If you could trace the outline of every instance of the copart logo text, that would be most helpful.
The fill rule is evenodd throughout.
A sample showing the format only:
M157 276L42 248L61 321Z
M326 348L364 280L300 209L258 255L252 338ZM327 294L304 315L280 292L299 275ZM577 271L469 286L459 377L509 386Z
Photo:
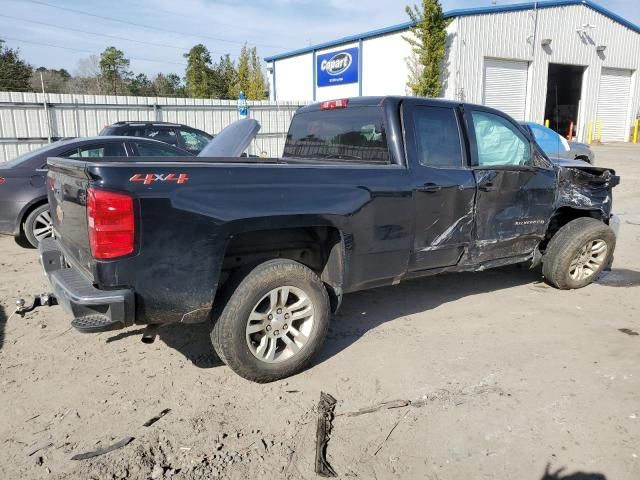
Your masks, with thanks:
M323 60L320 67L322 71L326 71L330 75L338 75L344 72L351 66L352 62L352 57L350 53L344 52L340 52L335 55L328 60Z

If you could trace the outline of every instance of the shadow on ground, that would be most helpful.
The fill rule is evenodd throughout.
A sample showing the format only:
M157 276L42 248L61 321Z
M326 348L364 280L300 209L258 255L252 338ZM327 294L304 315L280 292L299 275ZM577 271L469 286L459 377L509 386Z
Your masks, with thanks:
M452 273L408 281L397 286L385 287L364 291L345 296L342 308L333 320L325 346L320 354L317 364L322 362L350 346L366 333L384 323L417 313L423 312L460 299L525 284L533 284L540 281L541 277L539 270L530 270L524 266L516 265L475 273Z
M623 287L634 287L640 285L640 272L633 270L622 268L612 268L614 269L602 273L596 283L608 286Z
M211 325L208 321L207 323L191 325L179 324L173 324L162 327L158 329L158 339L162 341L168 346L178 351L195 366L199 368L214 368L225 364L219 359L214 350L210 340ZM136 336L141 337L144 332L145 328L139 328L134 330L128 330L120 332L106 339L106 343L115 342L131 336Z
M546 287L540 280L540 270L530 270L525 266L517 265L475 273L452 273L408 281L397 286L385 287L358 292L345 296L341 311L333 318L326 343L315 363L321 363L347 348L366 333L384 323L403 317L433 309L444 304L464 298L525 284L533 284ZM198 368L211 368L224 365L214 352L210 339L211 323L207 323L192 325L174 324L161 327L158 332L159 339L182 354ZM640 284L640 272L623 269L615 269L603 276L598 282L604 285L626 287ZM142 336L144 328L122 332L108 338L107 343L120 340L130 336Z
M7 316L6 316L4 307L0 304L0 350L3 348L5 336L5 329L7 321Z
M607 480L606 476L600 473L580 472L576 472L569 474L564 474L566 467L560 468L554 472L550 472L549 467L551 465L547 464L544 476L540 480Z

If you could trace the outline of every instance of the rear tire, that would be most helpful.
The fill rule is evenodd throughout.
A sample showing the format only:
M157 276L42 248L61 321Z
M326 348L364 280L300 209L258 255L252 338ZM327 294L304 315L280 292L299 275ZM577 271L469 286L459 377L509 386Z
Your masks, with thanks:
M542 259L543 265L543 275L548 283L560 289L575 289L584 287L596 279L605 268L609 266L612 260L616 242L615 234L609 226L598 220L588 217L581 217L566 224L553 236L548 245Z
M48 203L34 209L27 217L24 223L24 236L32 247L37 248L41 239L48 238L52 236L53 231Z
M215 322L211 334L211 339L216 353L234 372L246 379L261 383L269 382L290 376L303 370L322 346L328 329L330 318L330 302L325 286L317 275L303 264L290 260L278 259L264 262L254 268L235 285L230 286L229 296L220 315Z

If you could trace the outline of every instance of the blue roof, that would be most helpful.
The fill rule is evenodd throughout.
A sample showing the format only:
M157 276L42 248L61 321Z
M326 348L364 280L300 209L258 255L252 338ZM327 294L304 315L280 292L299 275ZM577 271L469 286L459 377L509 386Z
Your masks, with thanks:
M527 10L536 8L540 9L576 5L584 5L602 14L636 32L640 34L640 27L590 0L542 0L544 1L485 7L452 10L444 13L445 18L450 18ZM403 23L358 34L344 37L334 40L263 58L266 62L270 62L318 50L332 47L369 38L407 30L413 26L413 22L409 21Z

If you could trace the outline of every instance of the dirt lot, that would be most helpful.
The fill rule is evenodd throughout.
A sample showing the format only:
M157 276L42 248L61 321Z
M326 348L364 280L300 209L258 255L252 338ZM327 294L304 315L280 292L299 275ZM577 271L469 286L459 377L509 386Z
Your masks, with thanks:
M141 329L90 335L75 333L60 307L39 310L23 319L12 314L15 297L48 290L34 251L20 249L11 238L0 237L0 479L98 479L314 478L316 406L322 390L339 400L327 456L340 477L448 479L491 478L532 479L640 479L640 239L640 147L606 146L597 148L598 164L615 167L624 179L615 192L614 208L623 220L613 271L593 285L578 291L558 291L539 282L540 273L516 267L478 273L442 276L349 295L334 322L324 352L311 369L288 380L262 386L246 382L220 363L210 347L207 326L178 326L161 329L159 341L149 347L140 342ZM70 460L73 455L107 446L127 436L136 438L123 449L89 460ZM340 414L390 400L413 400L414 405L356 416ZM148 428L141 425L167 407L172 411Z

